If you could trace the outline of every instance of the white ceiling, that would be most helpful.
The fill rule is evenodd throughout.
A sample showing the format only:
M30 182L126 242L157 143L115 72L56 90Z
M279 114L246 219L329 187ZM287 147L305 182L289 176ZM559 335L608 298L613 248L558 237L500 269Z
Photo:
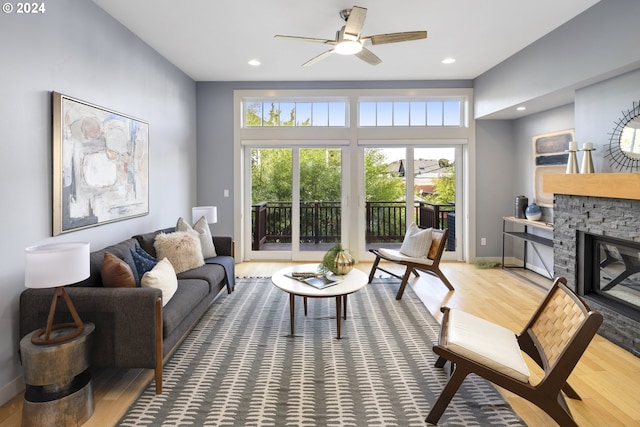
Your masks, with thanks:
M274 0L270 1L246 0L92 0L99 6L196 81L304 81L327 80L428 80L473 79L598 2L594 0L406 0L392 2L388 0ZM368 9L362 35L421 30L428 30L428 39L402 43L373 46L369 48L384 61L380 65L372 66L352 56L333 55L310 67L300 67L304 62L330 48L324 44L274 39L274 34L280 34L332 39L344 22L339 16L339 11L353 6L357 5ZM445 65L440 62L447 57L457 58L455 64ZM259 59L263 65L252 67L246 63L251 59Z

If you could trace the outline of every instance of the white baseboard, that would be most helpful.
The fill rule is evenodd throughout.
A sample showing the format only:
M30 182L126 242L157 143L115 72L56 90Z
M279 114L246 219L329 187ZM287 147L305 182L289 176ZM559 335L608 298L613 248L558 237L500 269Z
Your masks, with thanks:
M0 389L0 406L3 405L12 399L17 395L25 390L25 386L24 379L21 375Z

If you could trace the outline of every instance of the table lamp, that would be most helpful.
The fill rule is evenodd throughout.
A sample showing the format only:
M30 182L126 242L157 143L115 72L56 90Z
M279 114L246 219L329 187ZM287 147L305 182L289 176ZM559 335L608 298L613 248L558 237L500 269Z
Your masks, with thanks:
M201 206L199 207L192 207L192 223L195 224L200 218L204 216L208 224L217 223L217 206Z
M45 245L28 247L24 250L26 254L25 275L25 286L29 288L55 288L46 325L32 335L32 343L37 344L53 344L69 340L81 334L84 329L84 325L63 286L79 282L90 276L90 243L57 243ZM63 297L74 322L55 324L53 323L59 297ZM71 328L69 332L52 335L52 331L64 328Z

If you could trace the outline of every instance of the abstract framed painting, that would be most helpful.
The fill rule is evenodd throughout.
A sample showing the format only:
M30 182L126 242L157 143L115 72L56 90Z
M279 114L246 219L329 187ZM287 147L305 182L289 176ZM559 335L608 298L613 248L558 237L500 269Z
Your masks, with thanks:
M53 91L53 236L65 233L148 214L149 210L149 124L141 120L58 93Z
M558 174L565 173L568 159L568 151L570 142L574 140L574 129L569 129L535 136L533 136L533 186L534 200L539 206L546 207L553 207L553 200L554 194L543 191L543 177L547 174Z

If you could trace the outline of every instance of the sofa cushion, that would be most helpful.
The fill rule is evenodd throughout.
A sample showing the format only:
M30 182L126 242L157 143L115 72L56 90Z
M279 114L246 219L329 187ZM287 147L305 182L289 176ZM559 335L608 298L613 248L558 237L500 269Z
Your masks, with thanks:
M124 261L109 252L105 252L101 268L101 274L102 282L104 287L136 287L136 282L131 267Z
M171 233L175 231L175 227L171 227L169 228L163 229L152 232L136 235L132 237L137 240L139 244L142 249L153 257L157 259L157 254L154 245L155 239L158 234L163 233Z
M163 307L171 300L177 290L178 284L175 271L171 264L167 258L163 258L149 271L144 274L141 281L141 286L146 287L160 289L162 292Z
M167 234L163 233L158 234L155 239L154 245L157 254L159 258L168 258L177 273L180 273L204 265L200 241L195 232L182 232L178 231L176 232Z
M172 299L163 309L163 338L172 333L196 306L206 297L209 292L209 286L207 282L203 280L193 279L180 279L178 287Z
M215 257L217 255L210 229L205 217L201 217L193 226L189 225L181 216L178 220L176 227L176 231L191 232L196 232L200 240L203 257L205 259Z
M225 270L221 265L215 264L206 264L202 266L182 272L177 275L180 281L188 279L197 279L205 281L209 284L209 292L218 292L218 284L225 280Z
M152 269L158 262L158 260L154 258L140 247L141 246L136 245L135 247L130 249L130 255L132 258L137 272L138 280L140 282L144 274Z

